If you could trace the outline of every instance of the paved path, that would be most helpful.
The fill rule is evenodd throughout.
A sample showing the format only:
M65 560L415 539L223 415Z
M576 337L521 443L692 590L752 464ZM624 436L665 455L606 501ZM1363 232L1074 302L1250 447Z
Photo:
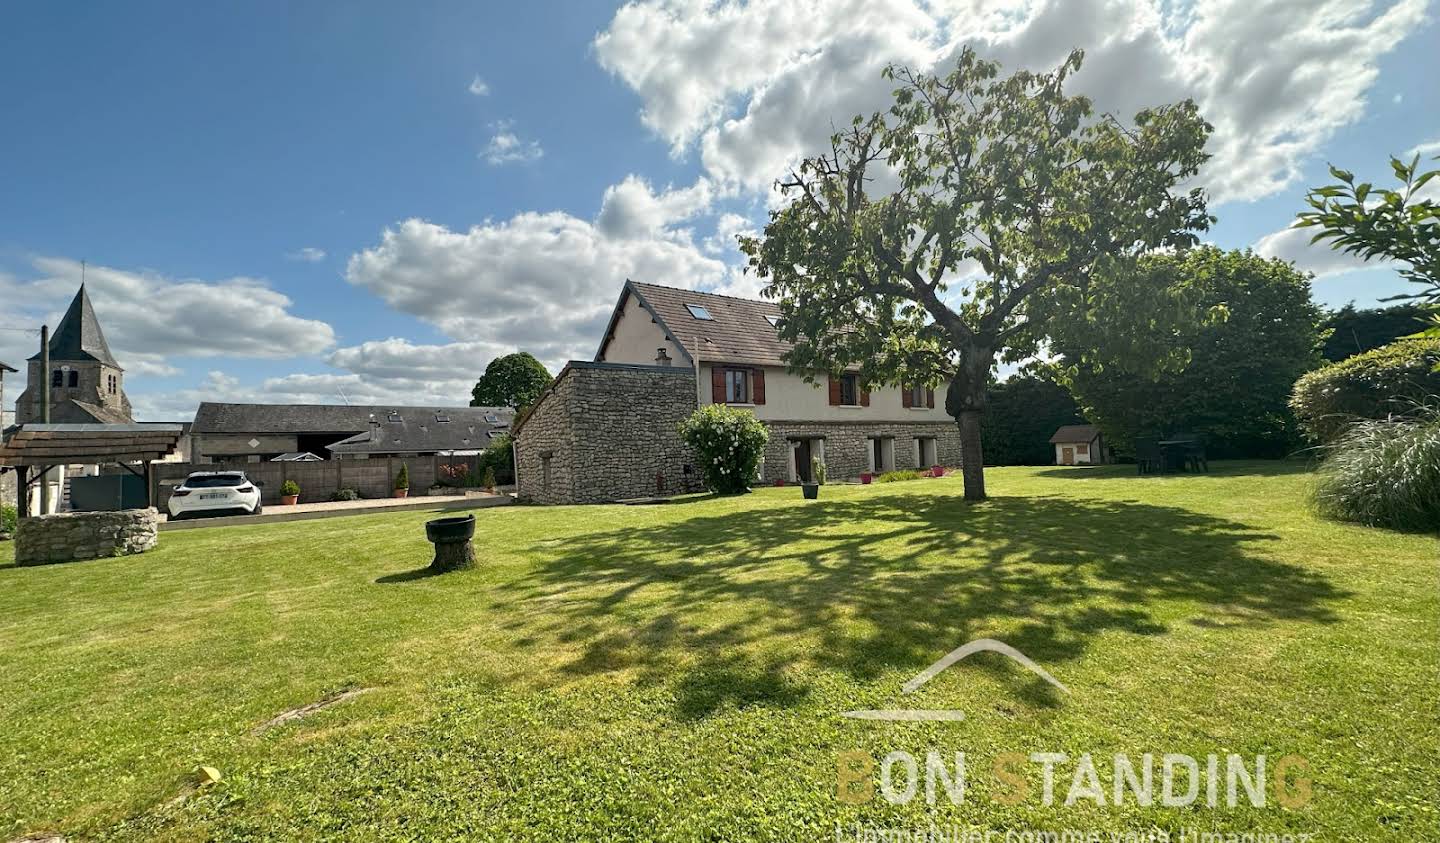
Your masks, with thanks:
M506 494L480 495L430 496L300 504L290 506L268 505L259 516L243 515L194 518L171 522L163 516L159 527L160 531L169 531L240 525L284 522L398 511L427 510L466 510L513 504L513 498Z

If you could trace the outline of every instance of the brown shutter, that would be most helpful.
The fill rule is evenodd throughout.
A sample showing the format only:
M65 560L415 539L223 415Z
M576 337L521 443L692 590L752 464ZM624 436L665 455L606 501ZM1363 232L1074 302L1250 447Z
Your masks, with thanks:
M829 404L833 406L839 406L841 403L841 384L839 379L832 374L829 378Z
M869 390L862 390L860 396L860 404L862 407L866 407L870 406L870 394Z
M725 377L724 370L718 367L712 367L712 402L718 404L725 403Z
M926 389L926 407L933 409L935 406L935 402L934 389Z
M907 385L901 383L902 397L902 408L910 408L913 406L911 388Z
M752 370L752 402L757 405L762 405L766 403L765 392L765 374L763 369L757 368Z

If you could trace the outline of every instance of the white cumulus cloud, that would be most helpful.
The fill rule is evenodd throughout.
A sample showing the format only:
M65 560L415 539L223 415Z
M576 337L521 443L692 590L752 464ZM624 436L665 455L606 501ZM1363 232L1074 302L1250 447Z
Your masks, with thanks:
M528 163L543 157L544 151L537 141L522 138L515 133L513 121L501 120L491 124L493 134L485 147L481 150L480 155L490 165L501 165L513 163Z
M964 44L1013 68L1053 68L1073 46L1087 50L1086 66L1074 80L1074 90L1091 95L1098 109L1129 118L1140 108L1193 97L1216 130L1210 146L1214 157L1203 176L1217 203L1270 196L1296 180L1301 166L1337 129L1359 119L1378 72L1376 61L1424 22L1426 0L1323 0L1298 5L1227 0L1178 8L1158 0L1089 0L993 2L974 0L755 0L746 4L640 0L624 5L594 43L600 63L640 94L643 120L679 153L697 147L711 179L764 190L796 157L822 149L833 126L888 105L892 84L880 79L881 68L893 62L925 70L946 68Z
M490 92L489 85L477 73L473 78L467 89L470 94L477 96L487 96Z

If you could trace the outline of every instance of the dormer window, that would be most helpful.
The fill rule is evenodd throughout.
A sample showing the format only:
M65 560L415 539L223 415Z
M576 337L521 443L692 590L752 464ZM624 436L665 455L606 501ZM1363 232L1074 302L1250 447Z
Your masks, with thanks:
M391 411L388 415L388 422L394 424L402 423L402 417L400 413L396 411Z
M451 420L448 414L437 412L435 416L436 423L447 424L451 422Z
M694 319L712 322L713 318L708 310L704 307L700 305L687 303L685 306Z
M494 414L487 414L483 417L486 423L492 425L496 425L500 424L500 418Z
M780 317L775 315L767 315L763 318L773 327L778 328L780 320Z

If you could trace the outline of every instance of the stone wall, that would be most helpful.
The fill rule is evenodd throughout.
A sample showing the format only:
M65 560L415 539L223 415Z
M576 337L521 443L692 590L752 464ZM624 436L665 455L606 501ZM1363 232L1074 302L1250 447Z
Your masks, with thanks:
M15 560L17 565L36 565L125 555L145 552L156 545L158 516L154 508L107 512L83 512L34 517L21 520L15 540Z
M595 503L698 491L702 488L692 452L681 442L677 428L698 406L694 373L690 368L597 363L571 361L520 426L516 435L518 496L523 500L546 504Z
M956 468L962 463L958 426L953 420L945 422L903 423L779 422L766 423L771 432L764 455L763 480L768 485L780 480L792 481L792 443L797 439L824 439L824 458L828 480L854 480L869 469L869 458L874 438L893 438L893 470L930 468L917 465L915 443L917 437L935 438L939 464Z

